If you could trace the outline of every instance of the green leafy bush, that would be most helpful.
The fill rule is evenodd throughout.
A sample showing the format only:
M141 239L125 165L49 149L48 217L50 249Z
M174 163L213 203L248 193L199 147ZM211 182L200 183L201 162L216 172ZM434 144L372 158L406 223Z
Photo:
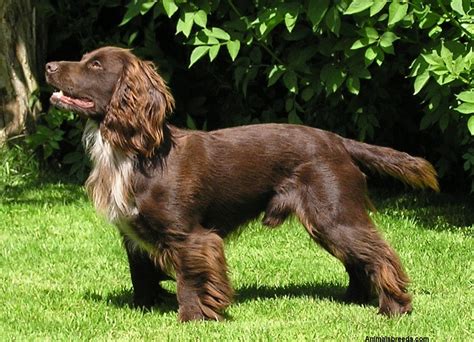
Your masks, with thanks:
M209 62L217 63L220 55L227 67L231 70L236 89L246 105L269 100L258 93L249 94L249 88L257 84L266 92L278 95L278 99L264 105L261 111L247 119L237 123L279 121L283 112L288 122L316 124L347 134L356 131L359 139L374 139L378 132L387 132L381 125L392 127L407 114L399 111L405 98L412 95L422 116L411 120L410 125L419 121L419 128L413 132L429 130L430 141L442 141L433 147L438 169L443 177L459 164L458 159L463 155L465 169L472 178L472 155L474 127L474 56L473 48L474 26L474 10L469 0L435 1L338 0L232 2L177 1L173 0L160 1L132 0L121 24L126 26L137 17L142 16L153 10L152 22L164 21L163 16L168 17L175 27L175 33L182 43L192 47L189 56L189 68L195 67L200 60L208 58ZM412 89L409 93L383 81L394 79L394 74L409 79ZM395 107L384 109L390 112L390 118L381 113L386 102Z
M279 122L302 123L331 130L347 136L400 148L426 157L435 162L440 174L445 180L459 182L461 171L474 186L473 142L474 124L474 61L473 56L474 10L469 0L390 1L382 0L314 0L296 1L266 0L262 1L140 0L127 1L124 9L119 1L107 0L96 1L85 10L83 5L60 0L54 10L60 11L67 40L83 25L88 34L76 38L82 51L92 49L105 43L133 47L139 56L156 61L161 73L171 84L178 106L173 120L179 124L202 129L262 122ZM69 21L79 8L91 14L78 21ZM108 21L103 21L104 13L112 15Z
M87 158L84 153L81 140L83 129L83 122L76 117L72 112L60 110L52 106L47 113L43 113L37 125L36 131L27 137L26 141L29 147L40 152L44 160L54 160L57 167L68 170L69 175L80 181L84 179L88 170L89 163Z

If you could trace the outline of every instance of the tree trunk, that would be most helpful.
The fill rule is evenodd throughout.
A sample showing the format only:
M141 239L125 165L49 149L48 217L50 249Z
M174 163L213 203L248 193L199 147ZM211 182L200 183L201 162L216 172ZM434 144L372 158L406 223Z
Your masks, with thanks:
M43 32L43 20L38 20L37 5L31 4L37 2L30 0L0 0L0 146L10 137L23 133L33 126L35 119L41 108L38 100L39 92L37 77L39 73L39 68L43 63L45 42L37 42L38 32Z

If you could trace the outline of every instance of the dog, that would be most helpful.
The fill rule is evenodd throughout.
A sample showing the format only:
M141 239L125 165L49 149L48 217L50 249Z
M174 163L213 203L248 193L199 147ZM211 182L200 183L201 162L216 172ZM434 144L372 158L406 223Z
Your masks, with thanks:
M345 298L356 303L367 303L374 295L378 297L379 313L390 316L408 313L412 310L411 297L407 290L409 280L397 255L376 229L366 211L371 207L366 188L366 178L359 166L394 177L413 187L438 190L437 173L428 161L388 148L371 145L344 138L333 133L305 126L285 124L259 124L206 132L185 130L170 125L165 119L174 109L174 100L166 84L151 62L142 61L129 50L115 47L103 47L84 55L79 62L60 61L47 63L45 74L47 82L58 90L50 98L52 105L75 112L88 120L82 139L94 165L85 186L97 211L118 227L127 252L134 292L133 301L137 307L148 308L160 302L162 291L160 281L172 276L176 279L179 321L222 320L225 308L232 302L233 292L228 276L222 240L233 231L263 213L262 223L269 227L277 227L292 213L298 218L313 240L343 263L350 279Z

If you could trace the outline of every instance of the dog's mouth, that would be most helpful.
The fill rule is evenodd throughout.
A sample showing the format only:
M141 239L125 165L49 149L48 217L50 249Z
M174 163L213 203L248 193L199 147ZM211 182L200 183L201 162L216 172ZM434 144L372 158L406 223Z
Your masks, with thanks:
M66 93L61 90L55 91L52 95L50 99L51 103L56 106L69 107L73 107L68 109L72 109L76 108L85 110L89 110L95 107L95 103L91 99L83 97L76 97L68 93Z

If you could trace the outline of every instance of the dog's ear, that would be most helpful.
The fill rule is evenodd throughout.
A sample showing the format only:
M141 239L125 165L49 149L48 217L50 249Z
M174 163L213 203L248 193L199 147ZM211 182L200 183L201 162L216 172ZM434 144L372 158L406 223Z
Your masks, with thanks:
M163 139L163 128L166 116L174 109L174 100L165 82L156 71L153 63L142 61L130 53L124 62L123 72L117 84L101 126L101 134L110 144L127 155L138 154L149 158L153 156Z

